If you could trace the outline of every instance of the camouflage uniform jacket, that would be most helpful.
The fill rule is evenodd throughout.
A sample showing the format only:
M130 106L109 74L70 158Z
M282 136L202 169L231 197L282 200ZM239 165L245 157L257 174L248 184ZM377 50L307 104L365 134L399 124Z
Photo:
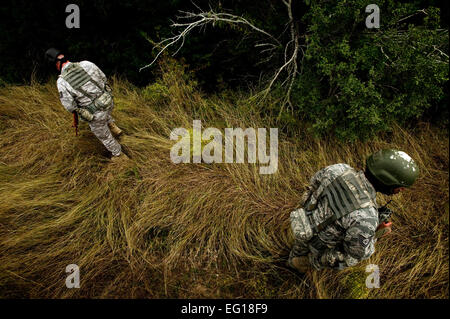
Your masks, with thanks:
M106 111L97 111L93 114L94 116L93 120L89 122L89 126L94 134L112 154L114 156L119 156L121 153L121 146L117 140L113 136L108 126L109 122L113 124L114 120L111 115L112 108ZM92 99L85 96L80 92L73 89L68 82L61 77L59 77L57 81L57 85L61 102L65 109L70 112L76 111L78 107L84 107L92 103ZM78 63L88 74L91 78L101 85L105 86L107 83L107 79L105 75L94 63L87 61L82 61ZM83 90L93 97L100 95L102 92L96 85L91 82L88 82L83 85ZM69 66L71 62L70 62L63 66L62 71Z
M315 235L307 242L302 242L294 232L295 243L290 255L290 260L294 257L308 255L312 266L316 269L330 268L341 269L355 265L362 260L369 258L375 251L374 245L376 241L375 236L375 232L379 222L378 210L372 206L370 207L358 209L337 220ZM312 177L308 191L303 196L304 206L308 206L311 201L317 201L317 205L316 210L330 210L325 197L315 199L312 191L321 187L323 188L340 175L351 167L346 164L336 164L327 167L319 171ZM373 201L376 206L376 194L375 189L364 176L363 180ZM295 215L291 214L291 222L294 230L295 221Z
M64 107L67 111L72 112L78 107L86 106L92 103L92 100L85 96L80 92L73 89L68 82L63 79L64 78L59 77L57 81L57 85L61 102ZM107 79L105 75L94 63L87 61L82 61L78 64L98 83L102 85L107 84ZM84 90L93 97L97 96L102 93L100 89L91 82L87 82L83 87ZM68 62L68 63L64 65L62 71L69 66L72 62Z

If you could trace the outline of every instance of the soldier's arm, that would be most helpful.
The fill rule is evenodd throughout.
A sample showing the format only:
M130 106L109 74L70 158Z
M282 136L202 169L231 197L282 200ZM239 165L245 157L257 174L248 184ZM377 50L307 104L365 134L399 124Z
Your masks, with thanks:
M309 187L314 188L312 189L317 189L320 185L325 175L326 176L327 174L327 167L324 168L316 172L311 178L309 183Z
M106 84L107 83L107 79L105 74L103 72L98 66L91 62L87 61L82 61L80 64L85 68L88 73L90 73L94 80L99 81Z
M107 84L107 80L106 76L102 70L94 64L93 63L94 67L94 71L97 77L101 79L103 83Z
M309 186L308 184L305 191L304 191L300 200L300 206L305 206L306 202L309 200L312 194L320 185L324 175L326 174L326 169L328 168L323 168L314 174L312 178L310 179Z
M65 87L59 80L57 84L59 95L60 100L63 106L67 111L72 112L77 108L77 104L74 98L66 87Z
M344 239L341 247L334 249L327 249L321 256L320 261L321 267L329 268L342 269L356 265L361 261L369 258L375 252L375 232L377 225L377 216L374 208L367 208L358 210L350 214L343 222L350 225L345 232Z

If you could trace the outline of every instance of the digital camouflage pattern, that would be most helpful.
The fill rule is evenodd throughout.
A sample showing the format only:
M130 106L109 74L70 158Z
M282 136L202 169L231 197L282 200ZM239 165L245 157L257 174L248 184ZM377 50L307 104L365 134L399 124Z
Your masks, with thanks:
M93 119L89 123L92 132L112 154L114 156L119 156L121 153L121 146L113 136L107 124L114 122L111 113L114 106L113 103L110 109L103 111L98 110L93 113ZM80 108L88 108L92 103L92 99L90 99L84 94L71 87L70 84L61 77L59 77L57 81L57 85L61 102L66 110L70 112L76 111ZM88 61L83 61L78 63L94 81L101 86L105 87L107 80L105 75L95 64ZM103 93L99 86L91 82L87 82L81 86L83 91L94 97L99 96ZM68 62L62 69L62 73L72 63Z
M92 98L88 97L81 92L72 88L68 82L61 77L58 77L57 84L61 102L68 112L73 112L77 107L82 108L87 108L92 103L92 99L102 94L102 90L97 85L90 81L85 83L81 87L87 94L92 96ZM79 64L93 80L101 86L105 86L107 79L105 75L94 63L87 61L81 61ZM61 71L62 74L72 63L66 63Z
M289 263L295 257L307 255L312 266L318 270L325 268L341 269L355 265L362 260L369 258L375 251L374 245L376 241L374 235L379 222L376 200L376 191L360 171L359 174L365 187L364 191L370 198L372 205L366 205L349 213L327 226L307 241L303 240L296 231L300 223L305 222L299 219L298 210L291 213L291 226L294 234L295 242L290 254ZM321 218L327 218L333 216L327 197L321 197L322 191L339 176L352 168L346 164L335 164L322 169L313 176L307 191L302 197L302 206L311 211L312 215Z
M118 142L113 136L109 127L108 124L114 122L113 117L112 119L111 113L112 109L106 111L99 111L94 114L94 119L88 123L91 129L94 134L112 154L114 156L119 156L121 153L121 146Z

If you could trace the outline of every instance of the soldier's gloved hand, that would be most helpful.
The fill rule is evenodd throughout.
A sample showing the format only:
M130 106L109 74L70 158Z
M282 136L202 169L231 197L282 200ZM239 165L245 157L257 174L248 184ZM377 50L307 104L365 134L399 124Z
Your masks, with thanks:
M344 256L341 252L334 250L330 249L326 249L320 258L320 263L321 261L322 266L329 268L338 268L341 266L339 266L344 260Z

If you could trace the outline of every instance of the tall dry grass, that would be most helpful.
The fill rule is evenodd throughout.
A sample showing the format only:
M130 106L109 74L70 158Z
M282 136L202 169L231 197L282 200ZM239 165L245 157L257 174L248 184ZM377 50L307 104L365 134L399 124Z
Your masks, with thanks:
M26 298L168 298L206 297L216 298L448 298L448 133L423 124L410 131L396 127L392 133L369 142L342 143L331 139L316 139L303 130L280 137L278 173L271 175L260 175L255 164L172 164L169 155L171 130L176 127L191 128L193 119L201 119L204 127L274 127L269 117L260 115L245 98L234 98L233 103L223 98L203 96L185 80L185 76L178 66L163 71L159 82L142 91L121 80L114 79L116 107L113 114L126 133L122 140L134 158L127 164L110 164L107 152L89 130L86 124L82 124L79 137L74 136L70 114L62 109L54 83L0 88L0 296ZM379 241L374 255L356 267L339 272L329 270L312 273L303 278L283 266L293 240L289 230L289 212L298 206L300 196L312 175L326 165L344 162L361 169L366 155L385 147L399 148L410 154L421 167L421 177L412 189L395 196L394 232L389 238ZM368 290L365 285L365 265L378 264L381 274L381 288ZM67 264L76 264L80 267L81 289L67 289L65 285Z

